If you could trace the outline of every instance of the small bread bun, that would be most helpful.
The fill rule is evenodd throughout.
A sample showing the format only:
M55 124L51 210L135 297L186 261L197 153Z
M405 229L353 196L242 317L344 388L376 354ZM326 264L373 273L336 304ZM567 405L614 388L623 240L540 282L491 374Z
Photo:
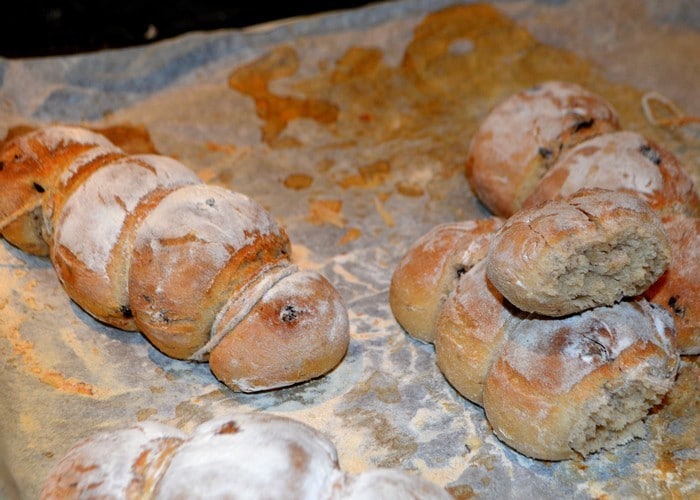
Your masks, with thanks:
M442 303L455 288L460 277L486 256L491 237L497 228L504 222L500 219L494 217L483 219L441 224L437 226L416 241L402 258L393 273L390 288L390 305L395 318L412 337L427 342L433 342L435 338L435 328Z
M671 387L680 362L675 347L675 332L670 315L664 309L642 300L598 308L565 318L532 318L521 321L515 327L490 371L485 383L483 396L485 413L497 437L524 455L543 460L559 460L584 456L604 448L609 448L645 434L643 419Z
M228 387L245 392L261 391L290 385L318 377L332 370L344 358L349 340L349 328L347 311L341 296L323 276L315 272L305 271L285 275L269 287L265 286L255 291L257 283L249 286L240 296L243 300L228 307L214 325L213 342L217 342L209 356L209 363L212 373Z
M645 292L644 296L649 300L662 306L669 311L674 320L677 331L677 341L679 352L685 355L695 355L700 354L700 218L694 218L681 215L674 215L664 220L664 225L669 236L672 250L672 260L667 271Z
M664 273L670 261L671 253L669 241L661 221L648 204L637 196L621 192L594 189L579 191L566 200L547 202L539 206L522 210L509 219L494 237L488 253L487 273L490 280L509 301L522 310L549 316L563 316L601 305L610 305L624 298L641 294Z
M127 219L138 219L139 206L155 194L160 196L181 186L201 182L191 169L167 157L152 155L121 156L114 160L107 154L96 157L104 161L79 162L82 168L68 168L61 179L59 190L47 198L51 208L46 210L54 222L45 232L51 232L52 241L50 256L60 280L69 296L80 306L100 321L125 330L138 330L129 303L128 281L131 241L134 237L135 223L126 225ZM81 176L79 187L72 181Z
M85 129L76 127L54 126L12 137L0 146L0 183L3 187L3 192L0 198L0 229L5 237L6 227L10 224L8 241L25 252L44 256L48 254L48 245L42 244L41 225L36 223L37 217L36 209L40 209L43 194L51 186L58 175L80 154L94 147L111 147L111 143L103 136Z
M340 474L336 449L332 442L309 426L291 419L258 413L243 413L230 417L219 418L206 422L195 429L189 438L175 450L152 493L154 498L170 499L227 498L235 492L235 497L243 499L268 498L318 499L323 497Z
M445 490L426 480L399 470L371 470L352 475L340 470L336 447L330 440L310 426L286 417L257 412L242 413L216 418L201 424L189 435L169 426L146 422L124 429L100 432L77 443L54 465L44 482L41 494L43 500L61 500L69 498L140 499L166 500L173 499L218 499L229 498L252 499L346 500L386 500L400 498L418 498L428 500L447 500L451 498Z
M219 187L196 184L182 187L165 196L145 217L137 229L134 243L128 284L130 305L138 328L155 346L167 355L179 359L187 359L208 343L216 316L226 303L249 283L254 281L271 267L288 265L291 248L287 235L258 203L243 194L235 193Z
M695 189L692 179L680 162L673 154L652 141L637 133L629 131L621 131L601 135L586 141L561 155L557 163L552 166L524 203L525 208L534 206L548 200L566 198L582 188L599 188L625 191L642 197L661 216L679 213L698 216L700 212L700 198Z
M445 377L460 394L476 404L482 405L483 384L493 362L513 325L527 315L510 304L490 282L486 276L486 261L482 260L460 278L457 288L447 299L441 309L437 325L435 343L437 365Z
M502 102L491 111L472 138L466 165L466 175L473 190L480 201L496 215L507 218L520 209L539 181L563 152L596 135L620 129L618 115L611 105L602 98L573 83L551 81L517 93Z

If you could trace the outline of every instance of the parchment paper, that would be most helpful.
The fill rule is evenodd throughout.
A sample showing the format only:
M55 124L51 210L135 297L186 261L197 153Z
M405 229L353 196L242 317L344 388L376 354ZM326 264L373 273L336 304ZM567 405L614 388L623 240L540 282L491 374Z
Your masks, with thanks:
M522 0L479 4L432 1L395 2L243 30L192 34L146 47L67 57L0 61L0 134L15 126L67 123L96 127L120 127L122 139L182 160L206 181L248 194L263 204L285 226L294 245L294 259L302 267L320 270L338 288L349 306L352 340L346 359L330 375L295 387L254 395L234 393L216 381L206 365L170 360L137 334L122 332L96 322L67 299L48 260L26 255L3 241L0 245L0 352L2 368L0 495L36 498L49 467L77 440L99 431L150 419L188 429L231 410L264 410L298 419L325 433L337 446L342 467L352 473L375 467L397 467L423 475L462 498L689 498L700 493L698 357L685 358L676 387L647 421L648 437L583 460L548 463L525 458L496 440L481 409L456 394L437 369L433 347L410 339L396 323L388 307L388 286L395 264L413 242L437 223L488 215L469 189L462 170L471 133L493 105L518 89L549 79L573 80L607 97L619 111L625 128L644 132L676 153L700 182L700 134L692 126L674 129L653 125L642 111L642 97L651 90L669 99L688 115L700 115L697 78L700 73L700 7L693 1Z

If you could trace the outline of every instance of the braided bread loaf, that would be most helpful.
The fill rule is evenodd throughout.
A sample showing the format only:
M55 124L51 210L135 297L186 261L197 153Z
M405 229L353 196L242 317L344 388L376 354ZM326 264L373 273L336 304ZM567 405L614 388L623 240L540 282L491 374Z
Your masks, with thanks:
M663 272L668 262L668 241L657 216L645 201L627 193L591 189L575 194L571 199L551 202L518 212L504 223L498 218L443 224L417 240L400 261L391 279L391 309L409 334L421 340L434 341L438 366L451 385L466 398L482 406L498 438L525 455L546 460L560 460L587 454L625 442L644 433L643 419L672 386L679 364L674 323L667 311L642 299L629 300L623 295L643 293ZM436 304L437 311L421 324L403 320L406 310L419 310L426 304ZM446 283L450 285L421 288L421 283ZM524 234L511 235L515 223ZM526 306L528 311L515 306L514 302ZM490 234L483 229L495 226Z
M214 375L232 389L249 392L281 387L317 377L336 367L345 354L349 341L347 312L342 299L333 286L318 273L298 270L290 261L291 244L285 232L259 204L244 195L202 183L194 173L176 160L158 155L128 155L99 134L81 128L57 126L38 130L6 142L0 151L0 185L5 193L0 200L0 229L7 240L25 251L50 257L63 287L73 300L96 319L123 330L140 330L158 349L173 358L208 362Z
M98 433L75 444L54 466L44 483L41 498L45 500L83 498L162 499L182 498L193 499L233 498L237 499L384 500L399 498L418 498L428 500L447 500L452 497L440 487L419 477L399 470L377 469L354 475L343 473L338 463L337 452L333 443L311 427L289 418L260 413L242 413L207 421L188 434L170 426L147 422L128 428Z

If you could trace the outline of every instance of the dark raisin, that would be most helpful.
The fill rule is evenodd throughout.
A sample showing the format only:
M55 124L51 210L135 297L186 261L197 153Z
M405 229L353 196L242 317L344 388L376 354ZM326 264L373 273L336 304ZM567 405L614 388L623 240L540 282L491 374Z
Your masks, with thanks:
M678 317L684 317L685 313L685 308L679 304L678 303L679 296L673 296L669 298L668 303L669 306Z
M17 161L21 159L21 155L19 153L15 153L14 156L14 160Z
M215 204L215 200L214 198L210 198L206 200L206 204L211 207L213 207Z
M286 305L282 310L280 316L281 320L286 323L290 323L296 320L299 314L298 310L292 305Z
M468 267L464 265L459 265L455 268L456 274L458 279L469 271Z
M39 184L35 182L33 184L34 189L38 192L40 193L44 193L45 191L44 187Z
M539 147L538 150L538 154L543 158L547 160L551 159L553 155L553 151L550 149L543 147Z
M5 165L5 163L1 161L0 162L0 171L2 171L4 169Z
M573 129L574 132L578 132L582 130L587 129L592 127L595 121L594 117L589 119L585 120L582 120L584 119L578 121L574 124Z
M150 303L152 302L152 298L151 297L146 295L142 295L142 299L143 298L145 302Z
M131 318L133 317L133 313L129 306L125 305L123 305L119 307L119 311L125 319L126 318Z
M218 431L217 434L233 434L238 433L240 429L237 424L233 421L228 421L230 422L226 422Z
M639 149L640 153L649 160L656 165L661 165L661 159L659 153L647 144L643 144Z

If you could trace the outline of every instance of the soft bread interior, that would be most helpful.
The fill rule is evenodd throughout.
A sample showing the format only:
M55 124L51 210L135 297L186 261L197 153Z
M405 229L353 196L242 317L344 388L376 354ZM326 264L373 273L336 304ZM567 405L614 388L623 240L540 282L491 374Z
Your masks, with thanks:
M561 294L583 309L599 303L612 304L627 296L634 296L642 292L663 272L668 262L668 257L662 242L651 236L640 235L636 230L632 229L621 233L611 241L599 241L588 244L569 257L556 281L559 285Z
M608 449L646 435L644 420L652 407L660 403L663 396L671 387L673 380L667 372L650 364L647 364L622 375L621 379L606 384L598 397L592 400L582 412L582 417L573 427L570 436L569 446L576 452L585 456L603 449Z

